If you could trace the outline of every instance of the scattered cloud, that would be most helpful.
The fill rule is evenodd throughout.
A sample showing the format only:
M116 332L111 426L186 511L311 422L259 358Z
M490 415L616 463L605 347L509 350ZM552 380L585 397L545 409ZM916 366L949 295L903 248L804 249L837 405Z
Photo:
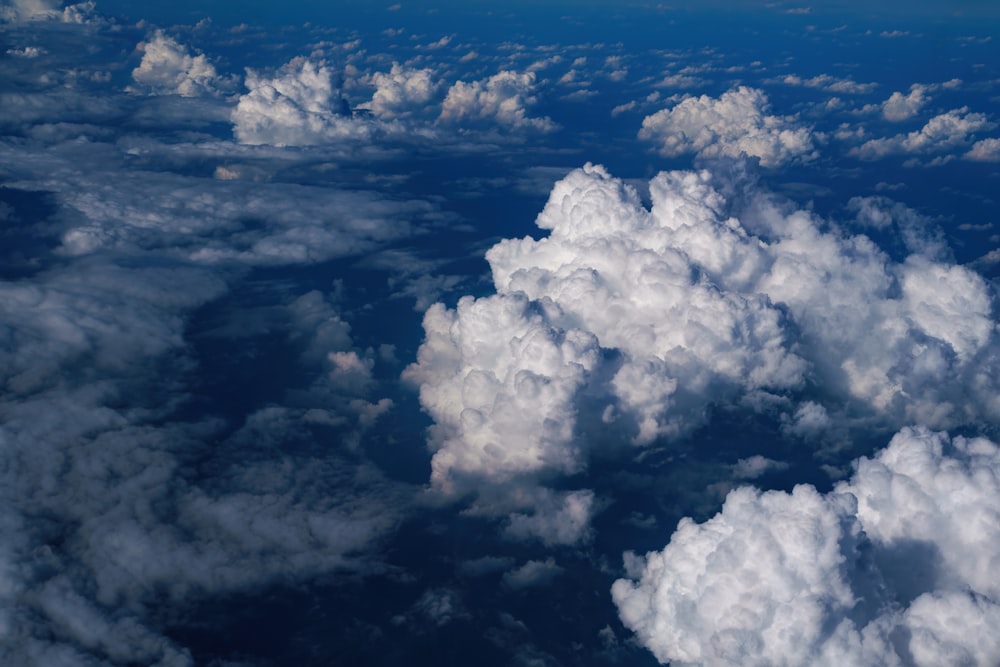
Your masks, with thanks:
M848 153L864 160L877 160L896 154L923 156L936 153L941 153L968 145L974 139L975 133L995 127L995 123L990 122L984 114L969 111L968 107L961 107L933 117L921 129L905 134L899 134L892 137L872 139L853 149Z
M670 157L692 152L701 157L737 157L744 155L759 158L762 166L775 167L794 161L805 161L815 158L814 137L810 128L799 125L794 117L768 115L769 105L765 94L757 89L742 86L722 94L718 99L706 95L685 99L670 109L665 109L644 118L639 137L655 144L662 155Z
M324 62L316 62L303 57L297 57L281 67L271 77L248 68L245 84L249 92L241 96L232 116L235 137L244 144L269 144L277 146L294 146L330 143L340 140L365 139L371 131L366 124L353 120L348 102L333 82L333 73Z
M510 129L529 129L544 132L551 132L557 128L556 124L548 117L530 117L526 108L536 102L534 94L536 79L534 72L519 72L504 70L484 80L469 82L458 81L449 89L441 110L440 120L447 122L457 122L465 120L493 120Z
M987 162L1000 162L1000 139L996 138L986 138L976 142L971 148L963 157L968 160Z
M827 74L822 74L806 79L791 74L776 80L787 85L800 86L825 90L833 93L857 95L870 93L877 88L878 84L872 82L866 83L859 83L849 79L843 79Z
M371 75L368 81L376 89L370 102L360 104L357 108L368 109L378 118L389 119L422 114L433 101L440 84L435 81L433 69L415 69L402 66L394 62L389 73L378 72Z
M160 30L155 33L151 39L139 44L138 48L143 54L140 65L131 72L137 91L146 91L156 94L175 94L187 97L217 93L225 83L214 67L203 54L192 56L187 48L183 46Z

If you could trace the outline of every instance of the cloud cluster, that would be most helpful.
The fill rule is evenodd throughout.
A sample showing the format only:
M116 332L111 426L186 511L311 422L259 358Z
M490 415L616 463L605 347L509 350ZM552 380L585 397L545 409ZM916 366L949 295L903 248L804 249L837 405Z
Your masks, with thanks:
M188 49L160 30L156 32L152 38L140 44L139 49L144 53L139 66L133 70L132 77L139 89L158 94L175 94L187 97L216 93L223 82L215 68L202 53L192 57Z
M894 154L915 155L923 155L941 153L970 144L977 132L991 129L996 126L983 114L972 112L965 106L933 117L920 129L904 134L870 140L853 149L848 153L864 160L878 160Z
M358 105L358 108L370 110L374 116L387 120L421 114L434 100L440 85L434 78L434 71L428 68L418 69L403 66L395 62L388 73L376 72L369 77L368 82L376 88L371 101Z
M486 79L471 82L459 81L451 86L443 103L440 116L441 121L450 122L485 120L496 121L502 126L513 129L528 129L544 132L554 131L558 126L548 117L533 117L528 115L527 107L535 103L534 91L536 84L535 72L519 72L504 70Z
M730 493L720 513L701 525L683 518L665 550L640 557L625 555L632 579L616 580L611 592L622 619L661 662L679 665L809 664L814 665L869 664L897 665L994 664L1000 659L1000 640L987 629L1000 620L1000 588L991 574L1000 560L1000 531L995 508L1000 500L1000 448L985 439L954 438L921 428L901 430L884 451L858 461L853 479L822 495L810 486L798 486L790 493L741 488Z
M781 410L794 432L808 433L814 415L856 411L899 426L915 419L943 428L1000 415L996 394L997 332L986 282L971 270L948 262L931 244L909 239L917 252L896 264L866 237L823 231L823 222L806 211L792 209L765 192L703 172L664 172L650 182L651 209L644 208L636 191L598 166L586 165L557 183L536 223L549 237L502 240L487 253L497 294L477 299L465 296L454 311L434 304L424 318L426 338L405 377L420 386L420 403L435 421L430 434L434 488L445 493L491 495L490 487L505 489L509 509L513 488L584 470L595 443L628 439L639 445L684 436L703 423L708 403L721 400ZM742 200L730 201L721 193L728 189L744 191ZM554 510L525 491L525 503ZM889 209L881 214L905 218L906 211Z
M674 106L644 118L639 135L641 139L653 142L662 155L672 157L687 153L693 153L702 157L739 157L743 155L759 158L762 166L775 167L794 161L806 161L815 158L814 136L810 128L800 125L794 117L768 115L769 103L764 93L758 89L741 86L714 98L705 95L687 98Z
M268 144L278 146L300 146L334 142L338 140L361 139L368 136L370 127L352 119L350 106L334 83L332 72L327 64L298 56L281 67L270 76L251 69L247 70L245 85L249 92L241 96L232 114L235 135L238 141L248 144Z

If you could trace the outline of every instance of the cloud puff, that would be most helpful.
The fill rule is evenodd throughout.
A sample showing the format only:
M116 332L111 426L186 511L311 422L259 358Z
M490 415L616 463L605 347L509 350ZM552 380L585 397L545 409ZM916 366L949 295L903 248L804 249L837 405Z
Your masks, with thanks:
M132 77L140 90L146 90L156 94L176 94L187 97L216 93L223 82L213 66L202 53L193 57L188 49L161 31L156 32L152 38L139 45L139 49L144 53L139 66L133 70Z
M504 70L484 80L469 82L459 81L451 86L443 103L440 119L447 122L455 122L465 120L492 120L512 129L530 129L545 132L553 131L558 127L550 118L528 116L527 107L535 103L534 91L536 83L536 73Z
M967 145L978 131L992 129L996 125L989 121L984 114L971 112L966 106L931 118L921 129L905 134L900 134L890 137L870 140L851 150L849 154L864 160L876 160L895 154L923 155L944 152Z
M969 160L987 162L1000 162L1000 138L988 138L977 141L963 157Z
M503 240L487 252L497 294L477 299L463 297L454 311L436 303L424 316L425 340L404 377L420 386L420 403L436 422L430 431L433 488L452 496L474 492L497 513L509 512L516 501L558 512L533 489L549 478L584 471L595 445L629 440L638 445L684 437L706 420L706 407L715 400L753 405L759 396L782 405L790 433L810 434L832 414L860 411L897 427L916 419L944 428L1000 415L996 393L997 333L986 281L925 243L905 260L896 264L866 237L824 231L822 221L742 182L737 186L707 172L664 172L650 182L651 209L644 208L636 191L598 166L588 165L558 181L536 223L549 237ZM510 522L522 528L546 522L534 517ZM743 192L737 206L721 193L731 189Z
M644 119L639 137L654 143L662 155L672 157L687 153L694 153L702 157L739 157L743 155L759 158L762 166L775 167L795 160L804 161L815 158L814 137L810 128L799 125L794 117L767 115L769 104L762 90L742 86L722 94L718 99L706 95L684 99L672 108L662 110Z
M882 105L882 114L885 119L892 121L899 121L906 120L916 115L929 101L928 94L930 87L919 84L913 84L908 94L904 95L900 92L894 92Z
M359 108L370 110L377 118L390 119L420 114L433 101L440 84L434 81L432 69L416 69L403 66L394 62L389 73L379 72L372 74L368 81L376 88L371 101L360 105Z
M810 486L797 486L791 494L743 487L730 493L720 513L701 525L683 518L665 550L627 559L636 580L616 580L611 592L622 619L661 662L679 665L811 664L820 665L859 664L914 665L993 664L1000 660L1000 638L985 630L1000 619L1000 588L991 574L1000 558L1000 529L994 511L1000 499L1000 448L985 439L950 438L919 428L902 430L876 457L859 459L853 479L822 495Z
M303 57L297 57L277 70L271 77L251 69L247 70L245 84L249 92L241 96L232 116L235 137L242 143L287 146L311 145L367 137L370 130L365 124L352 119L349 105L333 82L333 74L325 62L316 62Z

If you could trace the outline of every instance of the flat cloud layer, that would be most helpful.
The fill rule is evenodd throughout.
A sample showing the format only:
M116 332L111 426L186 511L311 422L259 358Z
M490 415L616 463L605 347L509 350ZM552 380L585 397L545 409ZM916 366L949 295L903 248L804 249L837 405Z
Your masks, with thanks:
M811 129L798 124L795 118L770 115L767 97L762 90L741 86L714 98L705 95L685 99L670 109L665 109L644 118L639 137L654 143L662 155L670 157L691 153L704 157L739 157L743 155L759 158L761 166L774 167L796 160L805 161L816 157Z
M677 665L809 664L814 665L873 664L889 665L996 664L1000 658L1000 639L988 629L1000 620L1000 587L992 574L1000 560L1000 523L995 510L1000 499L1000 447L986 439L953 438L920 427L901 430L884 451L857 461L854 477L825 495L808 486L797 486L791 494L744 487L730 493L720 513L702 525L683 518L666 548L641 559L628 555L637 580L618 579L611 590L623 621L662 662Z
M662 173L650 183L651 209L645 209L635 191L598 166L587 165L557 183L536 222L549 237L503 240L487 252L497 294L477 299L465 296L454 311L436 303L425 316L426 339L405 377L420 385L420 402L436 421L430 432L434 488L447 494L540 484L548 477L574 474L586 468L595 437L581 437L577 429L582 418L592 434L606 428L611 442L628 438L638 445L684 436L703 423L708 402L724 398L735 404L778 406L793 431L803 436L844 410L899 426L916 420L938 427L950 427L1000 415L996 391L997 332L986 282L971 270L917 253L896 264L866 237L825 231L815 215L783 205L766 192L753 191L735 204L722 195L727 181L703 171ZM521 501L543 511L535 493L525 492Z

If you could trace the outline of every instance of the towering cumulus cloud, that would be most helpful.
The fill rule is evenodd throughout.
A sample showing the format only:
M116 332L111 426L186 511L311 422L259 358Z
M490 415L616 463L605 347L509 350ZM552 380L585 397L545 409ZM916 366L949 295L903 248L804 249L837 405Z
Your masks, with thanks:
M157 94L177 94L190 97L215 92L221 80L214 67L203 54L192 56L187 49L161 31L157 31L153 37L138 47L144 52L139 66L133 70L132 77L140 89L145 89Z
M662 155L671 157L693 152L704 157L738 157L745 155L759 158L762 166L773 167L795 160L808 160L815 157L812 132L809 128L798 125L795 118L768 115L768 101L764 93L758 89L742 86L724 93L717 99L705 95L687 98L670 109L664 109L644 119L638 137L654 142Z
M683 437L705 421L708 404L719 402L781 410L791 432L804 436L832 413L863 415L897 427L916 420L942 428L1000 415L996 390L997 334L986 284L975 272L917 253L896 264L867 238L823 230L822 221L742 182L740 201L728 201L722 192L733 185L704 171L660 173L650 184L651 209L644 208L636 191L598 166L588 165L557 183L536 222L549 237L503 240L487 252L497 294L477 300L466 296L453 311L437 303L425 316L426 340L405 376L420 385L422 405L432 415L433 486L444 493L489 492L489 485L541 484L545 478L584 470L595 443L631 441L637 445Z
M797 486L791 494L743 488L731 492L721 512L702 525L683 518L667 547L642 559L627 555L637 580L618 580L611 589L622 619L661 662L680 665L988 665L1000 662L1000 639L992 630L1000 620L1000 586L993 574L1000 557L1000 526L995 515L1000 496L1000 448L985 439L954 438L922 428L902 430L876 457L857 460L854 477L824 496L810 486Z
M232 117L236 137L241 143L289 146L318 144L347 138L366 136L367 126L352 121L350 108L333 81L333 74L326 64L299 57L284 65L270 77L248 68L245 85L250 91L241 97Z
M508 70L504 70L484 80L470 82L458 81L449 90L443 103L440 118L445 121L473 120L477 119L497 121L503 126L514 129L530 129L546 132L556 129L556 124L549 118L530 117L526 108L535 102L534 90L537 78L533 72L520 73Z

